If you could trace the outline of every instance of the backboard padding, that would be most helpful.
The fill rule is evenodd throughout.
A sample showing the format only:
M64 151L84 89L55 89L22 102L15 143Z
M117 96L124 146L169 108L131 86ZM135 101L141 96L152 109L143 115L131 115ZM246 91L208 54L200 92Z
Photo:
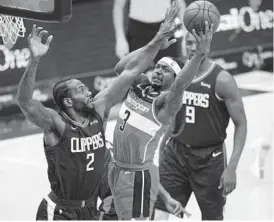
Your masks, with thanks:
M21 9L47 13L48 12L53 12L54 10L54 0L0 0L0 5L6 6L9 7Z
M67 21L71 18L72 12L72 0L0 0L0 14L8 15L26 18L26 19L30 19L47 22L56 22Z

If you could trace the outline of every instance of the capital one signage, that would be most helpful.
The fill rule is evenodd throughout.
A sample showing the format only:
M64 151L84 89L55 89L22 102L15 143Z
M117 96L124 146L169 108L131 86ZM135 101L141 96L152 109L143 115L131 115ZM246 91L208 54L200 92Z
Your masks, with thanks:
M3 45L0 45L0 54L2 54L2 58L0 61L0 72L3 72L8 70L9 69L17 69L26 68L28 64L28 60L30 56L30 52L29 48L15 49L9 49Z

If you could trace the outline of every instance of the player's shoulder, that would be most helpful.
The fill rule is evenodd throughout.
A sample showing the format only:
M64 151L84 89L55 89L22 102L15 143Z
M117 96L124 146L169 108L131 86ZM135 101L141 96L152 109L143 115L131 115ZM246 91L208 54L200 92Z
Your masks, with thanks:
M234 78L230 73L225 70L224 70L218 75L216 83L216 94L220 96L220 98L231 98L236 96L237 94L238 96L238 87L236 82Z
M235 80L233 76L227 71L223 69L219 71L219 73L216 80L216 85L229 85L234 82L235 82Z
M54 128L57 124L57 127L60 123L61 125L63 121L64 123L64 121L60 113L61 112L58 112L55 110L51 108L46 107L48 108L46 108L47 111L50 115L53 121L54 125Z
M56 117L60 117L61 118L60 114L55 110L51 108L46 107L46 109L52 116Z

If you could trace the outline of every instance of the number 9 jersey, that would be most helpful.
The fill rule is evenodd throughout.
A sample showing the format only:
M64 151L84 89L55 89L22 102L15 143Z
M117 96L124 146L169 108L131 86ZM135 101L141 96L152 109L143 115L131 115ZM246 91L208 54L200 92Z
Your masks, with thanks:
M228 125L230 117L224 101L220 98L218 96L215 91L216 81L219 74L223 69L217 64L213 63L209 71L199 78L195 80L193 80L189 87L185 91L183 97L183 105L175 119L175 125L174 136L180 143L194 147L208 147L223 143L226 137L226 129Z
M154 102L159 93L155 92L148 94L148 87L151 85L145 84L141 84L132 87L129 91L121 107L115 128L113 143L114 159L120 162L130 164L142 164L148 161L152 161L160 139L164 131L164 126L156 119L154 108Z

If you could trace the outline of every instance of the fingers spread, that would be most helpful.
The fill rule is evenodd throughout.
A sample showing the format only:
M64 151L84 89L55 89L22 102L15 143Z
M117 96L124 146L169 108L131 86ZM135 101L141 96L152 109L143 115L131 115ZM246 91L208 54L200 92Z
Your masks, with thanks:
M34 36L36 29L36 24L33 24L32 31L30 35L32 38Z
M209 26L208 21L205 21L205 33L207 34L209 31Z
M39 34L43 29L43 27L40 27L36 28L36 29L34 33L35 36L38 36Z
M53 35L50 35L47 40L45 44L47 46L49 46L53 38Z
M47 30L43 30L39 33L38 37L41 38L46 34L49 32Z
M199 38L195 30L196 29L192 29L192 34L195 38L198 42L199 40Z
M214 28L214 24L212 23L211 22L210 30L213 34Z
M169 45L171 45L177 42L177 39L173 39L169 41Z

